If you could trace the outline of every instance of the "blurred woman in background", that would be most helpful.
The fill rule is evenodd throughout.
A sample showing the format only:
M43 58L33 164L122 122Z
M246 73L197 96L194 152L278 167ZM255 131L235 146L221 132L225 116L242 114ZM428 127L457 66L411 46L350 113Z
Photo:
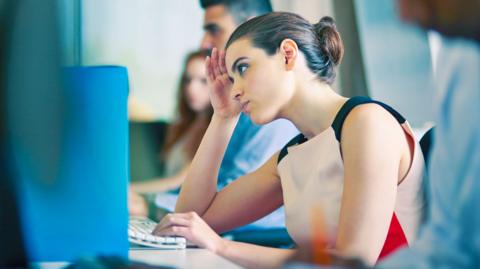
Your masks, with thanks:
M177 189L182 184L191 161L210 122L213 111L210 101L205 67L204 62L207 55L207 51L202 50L189 53L186 58L178 90L178 100L176 113L174 122L168 126L166 140L159 157L164 165L164 172L163 177L150 179L143 182L133 183L131 185L129 197L129 210L131 215L139 215L144 216L148 215L148 202L139 194L156 193L163 192Z

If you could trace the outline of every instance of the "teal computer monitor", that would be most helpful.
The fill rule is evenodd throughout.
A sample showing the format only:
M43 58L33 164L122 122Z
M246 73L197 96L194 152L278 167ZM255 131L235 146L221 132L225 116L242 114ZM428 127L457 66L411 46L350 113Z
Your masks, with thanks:
M16 191L19 221L22 234L15 237L21 239L29 261L72 261L80 257L102 255L128 256L127 224L128 136L127 106L128 80L126 68L117 66L73 67L62 67L62 50L57 1L24 0L20 1L9 1L8 22L8 33L3 36L2 87L2 116L5 133L5 149L1 149L9 169L12 186ZM0 5L2 11L5 5Z
M42 172L23 143L15 139L14 144L14 158L19 176L18 193L23 230L28 256L31 261L71 261L83 256L105 255L128 256L127 225L128 221L127 206L128 158L127 87L127 72L125 68L112 66L99 66L95 67L72 67L63 69L64 88L63 117L58 141L52 141L58 149L57 165L52 170ZM44 116L39 116L39 120L49 120ZM48 150L49 145L45 145L43 150Z

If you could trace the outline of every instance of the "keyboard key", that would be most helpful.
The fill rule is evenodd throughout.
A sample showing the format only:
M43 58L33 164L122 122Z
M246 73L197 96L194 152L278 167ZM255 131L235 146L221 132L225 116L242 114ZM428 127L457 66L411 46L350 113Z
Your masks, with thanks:
M183 237L175 237L175 241L180 244L186 244L186 239Z
M146 240L151 242L155 242L155 237L154 236L150 234L146 234Z
M128 236L131 237L136 237L136 234L133 230L129 229L128 232Z
M142 233L137 233L137 238L142 239L140 240L145 240L146 238L146 234Z
M166 237L166 243L169 244L175 244L176 242L176 241L174 237Z
M165 237L154 236L156 242L161 243L165 243L166 241Z

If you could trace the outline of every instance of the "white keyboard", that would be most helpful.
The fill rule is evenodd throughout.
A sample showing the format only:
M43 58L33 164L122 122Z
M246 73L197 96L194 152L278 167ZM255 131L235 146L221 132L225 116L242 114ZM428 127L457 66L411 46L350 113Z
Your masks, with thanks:
M162 249L186 249L186 239L182 237L172 237L156 236L151 234L157 223L152 220L147 218L137 217L130 216L129 221L128 233L129 241L134 244L155 248Z

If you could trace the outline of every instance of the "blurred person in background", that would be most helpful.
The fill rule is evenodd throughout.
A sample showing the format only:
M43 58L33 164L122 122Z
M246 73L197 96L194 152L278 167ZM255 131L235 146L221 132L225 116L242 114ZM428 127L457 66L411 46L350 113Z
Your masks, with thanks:
M448 37L462 37L475 40L480 41L480 0L398 0L399 12L402 18L408 22L413 22L428 30L434 30L439 32Z
M398 0L401 16L407 21L416 23L425 28L435 30L443 34L435 78L438 96L436 104L436 125L434 133L434 143L429 172L430 180L429 184L430 204L426 223L421 228L418 240L409 249L401 250L383 263L380 268L480 268L480 197L477 192L480 188L480 72L480 0Z
M155 197L148 195L145 198L138 194L154 194L160 192L178 190L184 179L191 161L209 124L213 111L210 102L206 71L204 65L205 58L207 57L207 51L201 50L187 54L179 84L177 105L175 114L177 118L168 127L166 141L162 149L159 157L164 164L164 173L163 177L150 179L146 181L131 184L129 196L129 210L131 215L144 216L149 215L157 220L156 207L151 198Z

